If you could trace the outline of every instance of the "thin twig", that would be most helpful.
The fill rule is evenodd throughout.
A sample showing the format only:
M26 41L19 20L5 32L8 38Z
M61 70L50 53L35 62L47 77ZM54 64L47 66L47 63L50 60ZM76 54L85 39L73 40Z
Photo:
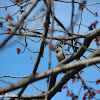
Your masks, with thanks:
M31 75L25 76L16 76L6 75L2 75L4 76L0 76L0 78L6 77L13 78L27 78Z
M23 46L28 50L33 53L38 53L38 51L36 52L31 51L26 45L23 45L23 44L12 37L12 39Z
M82 83L78 94L78 99L82 88Z
M31 83L31 85L39 91L44 92L44 91L39 89L36 87Z

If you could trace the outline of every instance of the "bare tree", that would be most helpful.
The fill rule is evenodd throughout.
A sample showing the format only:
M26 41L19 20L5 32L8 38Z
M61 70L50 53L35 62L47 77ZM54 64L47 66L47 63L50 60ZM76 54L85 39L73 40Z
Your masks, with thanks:
M37 53L36 61L31 57L32 62L34 63L34 67L32 72L28 73L31 75L25 76L18 76L4 75L0 76L1 80L0 81L11 85L5 86L0 88L0 95L2 100L8 97L9 100L25 100L23 99L32 100L43 100L41 99L50 100L56 93L61 92L62 92L62 88L67 90L66 94L66 98L69 97L73 100L78 100L80 96L80 93L82 89L83 88L85 92L84 92L82 96L81 96L83 100L89 99L89 100L93 98L99 100L100 100L97 95L100 94L100 88L96 89L91 85L90 87L86 82L95 84L95 86L100 84L100 77L98 80L95 76L95 81L87 80L83 77L82 76L83 72L85 74L84 68L85 69L86 68L95 67L100 76L100 69L99 65L100 61L100 47L99 49L100 42L99 44L100 38L100 28L98 28L99 21L94 19L99 17L98 13L99 9L95 12L88 8L91 7L92 9L100 4L100 2L95 1L95 3L88 4L88 0L72 0L68 1L58 0L9 0L9 5L1 6L0 5L0 10L5 9L5 13L6 11L11 8L15 10L12 10L13 14L9 13L8 12L6 16L0 15L0 27L3 31L0 31L0 36L4 37L2 41L0 43L0 49L1 51L5 50L5 48L11 47L15 44L12 44L14 41L21 45L22 47L23 45L24 51L17 47L17 54L22 54L26 52L26 49L33 54L33 55ZM55 52L56 45L61 45L65 55L66 56L68 56L63 60L56 66L52 70L52 67L51 52ZM45 48L49 48L48 54L49 54L48 70L46 71L43 70L42 73L38 72L42 69L40 67L43 65L39 65L41 60L41 57L43 57ZM33 83L45 78L47 79L47 90L45 91L38 88L31 83ZM23 93L30 84L36 89L36 90L41 92L40 94L28 95L23 95ZM81 85L78 93L77 94L73 92L73 89L70 89L67 84L71 80L73 85L73 83L77 82L77 84L81 81ZM10 83L5 80L3 80L4 77L11 78L23 78L23 79L15 83ZM57 12L61 13L64 9L70 9L71 8L67 14L67 16L65 16L64 12L61 18L65 20L62 22L55 12ZM92 21L87 24L88 23L83 22L83 21L86 16L83 14L87 12L92 16L96 18L93 19L91 16L90 18ZM33 43L35 43L40 46L37 51L32 49L27 45L31 44L26 41L30 40L32 44ZM24 43L22 43L18 40L13 37L16 36L24 37ZM20 88L21 90L16 94L6 93L12 91L13 91ZM62 79L61 76L59 80L57 83L56 78L59 77L60 73L63 73ZM67 25L67 29L66 27L64 23L65 23L67 19L71 22ZM56 8L57 4L61 5L63 9L57 10L60 8ZM67 5L68 7L64 7L63 5ZM37 14L33 14L33 11L37 12L35 13ZM12 40L13 42L10 43L9 40ZM86 76L91 78L91 75ZM86 21L90 20L87 18ZM72 16L68 17L70 14ZM71 7L69 8L68 4ZM2 4L4 3L2 0ZM36 23L35 25L32 23ZM6 37L3 35L7 35ZM16 20L16 22L13 21ZM34 37L34 39L31 38Z

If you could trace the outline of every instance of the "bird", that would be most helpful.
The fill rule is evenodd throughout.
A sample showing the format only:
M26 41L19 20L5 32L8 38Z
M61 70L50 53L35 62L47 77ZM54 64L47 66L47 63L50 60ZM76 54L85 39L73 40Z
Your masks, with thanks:
M56 48L56 56L58 61L61 62L64 58L65 60L65 56L61 46L59 45L57 45Z
M56 45L55 47L56 55L57 58L60 63L64 58L65 60L65 56L62 48L60 45ZM53 76L52 74L50 81L49 90L54 86L56 82L56 78L58 74L54 74ZM61 89L58 91L61 92ZM63 73L67 73L65 72L67 71L63 72Z

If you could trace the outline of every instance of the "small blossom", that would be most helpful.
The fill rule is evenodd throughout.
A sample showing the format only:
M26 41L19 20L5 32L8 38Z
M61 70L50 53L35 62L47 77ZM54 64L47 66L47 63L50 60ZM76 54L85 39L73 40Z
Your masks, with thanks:
M96 19L95 23L97 24L98 22Z
M63 88L66 89L64 88L68 88L66 84Z
M63 40L63 44L66 44L67 42L67 40Z
M17 18L19 22L18 15L17 17Z
M46 10L43 8L42 7L41 12Z
M5 7L5 10L7 10L7 7Z
M35 15L33 15L33 18L35 18Z
M31 58L32 60L32 57Z
M12 16L9 14L7 14L6 20L8 21L9 20L13 20Z
M70 54L66 52L65 55L66 56Z
M80 75L81 74L85 71L80 71Z
M100 90L98 90L97 93L100 94Z
M41 20L42 23L43 19L43 17Z
M21 51L20 48L18 48L16 49L18 54L20 54Z
M75 81L75 80L74 78L72 81L72 85Z
M98 14L96 10L95 12L95 16L98 16Z
M91 92L90 96L93 98L96 94L94 93L96 92Z
M21 14L26 11L22 10L21 11L20 10Z
M74 96L74 94L72 90L71 89L71 93L70 96Z
M97 81L96 79L96 84L99 84L100 83L100 79L98 79Z
M69 96L70 94L68 89L66 96Z
M84 95L83 100L86 100L86 97Z
M88 94L88 92L85 92L84 94L85 98Z
M44 92L46 91L42 91L42 94L46 93Z
M90 29L88 30L93 30L93 29L92 25L88 27Z
M94 87L89 87L90 90L94 89L92 88Z
M86 1L87 0L85 0L83 1L82 1L81 5L79 7L80 10L83 10L84 8L84 4L88 3Z

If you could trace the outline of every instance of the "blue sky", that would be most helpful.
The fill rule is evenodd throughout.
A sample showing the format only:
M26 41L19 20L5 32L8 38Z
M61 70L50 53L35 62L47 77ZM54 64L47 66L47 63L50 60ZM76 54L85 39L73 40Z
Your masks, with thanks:
M35 62L37 57L37 53L32 53L26 49L24 53L18 55L16 49L16 48L20 48L23 52L24 47L17 43L13 40L11 39L5 46L4 48L0 50L0 61L1 67L0 72L0 76L4 75L21 76L25 76L30 75L34 67L34 65L30 57L32 57L34 62ZM71 13L71 4L69 3L67 4L54 2L55 4L55 14L60 21L64 24L66 28L68 28L70 24ZM91 6L87 6L87 8L91 10L93 12L97 11L99 16L97 17L96 17L90 13L90 12L85 9L84 8L82 20L82 24L84 24L88 26L92 23L96 21L96 20L100 21L100 10L99 12L100 5L93 5ZM92 67L89 67L84 69L85 72L81 75L81 76L88 81L96 81L96 79L100 79L100 73L96 68ZM45 48L43 57L41 59L39 66L40 71L38 72L40 73L48 70L49 56L49 46L46 46ZM33 14L37 17L43 14L42 13L40 10L41 8L45 7L42 1L39 2L39 3L31 13L31 14L27 17L32 19ZM70 97L66 97L67 89L63 89L61 93L60 92L55 95L52 99L53 100L67 100L65 99L71 100L71 98ZM71 79L68 83L68 87L70 90L73 89L73 92L77 95L81 85L81 83L80 81L76 83L72 84L72 80ZM6 9L8 10L6 12L4 8L2 10L0 7L0 17L5 17L8 13L12 14L18 10L17 7L11 7ZM42 80L34 83L32 84L41 90L46 91L47 85L46 83L47 79L44 79ZM34 51L38 51L41 43L41 41L37 44L38 43L34 43L27 39L28 47L29 48ZM32 85L29 85L28 87L23 94L24 94L28 95L41 93L41 92L36 90ZM52 51L51 62L51 68L55 68L58 63L57 59L56 58L55 53L56 52ZM21 79L4 78L0 78L3 80L4 80L8 82L12 82L12 83L16 82ZM31 22L29 22L28 24L31 29L40 28L36 23L36 22L29 23ZM13 37L22 43L25 44L24 39L24 37L19 36L15 36ZM12 4L7 0L0 1L0 6L8 5ZM81 26L80 30L80 34L84 34L88 29L88 28ZM91 87L92 85L95 89L99 89L97 88L100 87L100 83L99 85L95 85L95 83L86 83ZM5 23L3 28L0 28L0 33L6 32L7 31L6 26L7 23ZM87 4L93 3L100 2L99 0L87 0ZM2 42L4 38L6 38L7 35L0 35L0 43ZM14 23L18 22L16 16L19 16L20 19L20 14L18 13L17 15L13 17L14 19ZM9 85L5 83L3 83L5 82L0 81L0 87L5 86ZM62 30L59 26L58 27L55 21L54 27L55 29L59 29ZM64 35L55 31L54 36L55 36ZM74 33L77 33L78 29L78 26L74 28ZM64 75L62 74L60 74L57 79L57 81ZM80 95L80 100L83 96L83 88ZM19 90L11 92L12 93L17 94L20 89ZM32 37L32 39L37 41L40 38L36 38ZM77 10L78 4L76 4L75 9L75 13ZM87 51L84 55L90 55ZM97 28L99 28L100 24L98 22ZM56 44L59 42L57 41L52 41ZM80 17L77 23L78 24L79 24L80 20ZM100 98L100 95L98 95L97 98ZM93 48L97 48L95 45ZM2 21L1 18L0 21ZM39 20L38 20L39 22L41 21ZM44 25L42 24L41 24L42 26ZM88 32L89 33L92 31ZM66 0L68 1L70 0ZM37 10L38 8L38 12ZM82 40L81 41L82 43Z

